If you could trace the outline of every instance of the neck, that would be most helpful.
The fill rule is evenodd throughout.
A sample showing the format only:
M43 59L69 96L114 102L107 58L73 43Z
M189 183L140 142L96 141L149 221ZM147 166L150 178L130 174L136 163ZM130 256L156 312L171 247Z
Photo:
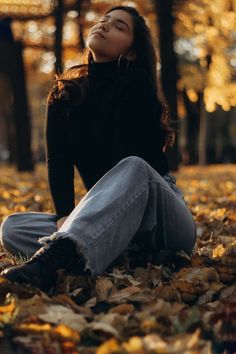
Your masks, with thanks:
M108 62L115 61L117 60L118 62L118 59L112 58L113 59L109 58L96 58L91 60L93 61L91 62L96 63L104 63Z

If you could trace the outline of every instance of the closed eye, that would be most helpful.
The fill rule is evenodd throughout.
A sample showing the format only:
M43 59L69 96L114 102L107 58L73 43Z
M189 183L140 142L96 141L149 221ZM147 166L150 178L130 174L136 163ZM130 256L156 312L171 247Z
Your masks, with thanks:
M124 29L122 27L116 26L119 30L123 31Z
M116 24L116 28L122 31L124 31L124 28L117 25ZM107 21L105 21L99 21L99 23L103 23Z

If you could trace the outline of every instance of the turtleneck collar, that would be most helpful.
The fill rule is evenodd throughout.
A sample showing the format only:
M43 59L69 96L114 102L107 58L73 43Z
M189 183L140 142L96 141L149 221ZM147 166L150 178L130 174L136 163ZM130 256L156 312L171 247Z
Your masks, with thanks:
M124 59L120 61L119 68L118 65L118 60L107 61L105 62L100 62L90 61L88 65L88 75L90 78L98 80L99 79L109 79L121 74L123 71L127 70L127 64L128 64L126 59ZM129 63L129 67L134 63Z

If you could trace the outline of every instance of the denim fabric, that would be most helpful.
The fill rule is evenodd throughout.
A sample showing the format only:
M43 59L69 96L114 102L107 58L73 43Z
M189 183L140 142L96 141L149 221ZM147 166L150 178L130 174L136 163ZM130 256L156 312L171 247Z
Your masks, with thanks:
M136 156L130 156L121 160L100 179L86 194L70 214L58 231L56 227L56 215L52 214L36 212L20 212L9 215L2 221L0 235L1 242L11 254L30 257L45 243L50 243L57 238L70 238L74 243L78 254L83 256L86 262L85 269L90 271L93 276L102 274L106 269L124 250L129 248L136 240L145 237L142 241L142 245L149 245L151 252L156 252L160 249L173 250L183 249L187 252L192 252L196 239L196 227L191 213L184 199L182 191L176 185L176 178L169 173L163 177L144 160Z

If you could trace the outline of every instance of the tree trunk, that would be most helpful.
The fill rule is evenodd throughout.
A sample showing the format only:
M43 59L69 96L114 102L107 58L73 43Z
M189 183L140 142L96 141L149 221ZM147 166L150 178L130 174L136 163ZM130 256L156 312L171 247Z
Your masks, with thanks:
M0 57L0 70L10 79L12 87L13 95L13 131L7 132L11 137L10 147L14 156L10 156L17 164L18 171L32 171L34 167L31 148L31 124L28 106L26 86L22 52L22 46L20 42L11 43L1 42L0 47L1 56ZM8 125L9 129L10 125Z
M62 0L57 0L57 6L55 12L55 24L56 28L55 37L55 59L56 57L55 66L55 72L60 74L63 70L63 58L62 60L63 54L62 46L63 34L63 27L64 1Z
M176 85L177 81L177 60L175 55L173 41L174 43L174 34L173 30L174 18L172 13L173 1L171 0L153 0L154 5L157 13L159 25L159 41L160 47L161 69L161 80L164 94L169 105L171 113L171 117L174 121L172 124L173 128L177 128L178 124L177 123L177 89ZM176 132L176 139L173 147L167 151L167 156L169 163L170 169L174 171L178 169L179 158L178 147L178 136Z
M83 33L83 19L84 15L82 9L83 9L82 6L83 0L77 0L76 7L77 12L78 10L78 15L77 19L78 23L78 36L79 50L83 51L85 47L85 43Z
M206 165L206 146L207 126L207 115L205 107L203 92L201 95L201 102L200 117L199 136L199 165L203 166Z
M199 153L198 144L199 134L200 112L200 100L199 98L197 102L191 102L188 97L186 91L184 91L183 94L183 99L185 107L187 113L186 118L186 152L188 156L187 157L187 164L198 164L199 158Z
M31 120L30 118L28 104L24 69L22 47L21 43L15 43L15 62L13 75L12 80L13 84L14 100L14 117L16 133L17 159L17 166L19 171L32 171L34 168L32 159L31 144Z

